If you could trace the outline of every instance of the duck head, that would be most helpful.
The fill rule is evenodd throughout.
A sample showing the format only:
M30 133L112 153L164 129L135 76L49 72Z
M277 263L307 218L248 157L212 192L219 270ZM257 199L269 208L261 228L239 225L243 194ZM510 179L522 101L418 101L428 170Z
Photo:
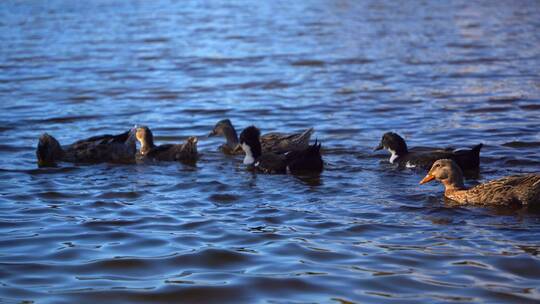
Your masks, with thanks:
M64 152L61 146L57 140L52 136L46 133L45 133L40 136L36 152L36 155L39 167L43 167L56 166L56 162L62 158Z
M238 136L234 127L229 119L224 119L218 122L217 122L212 131L208 135L208 137L217 136L225 136L228 145L230 149L235 150L241 150L238 144Z
M374 152L379 150L384 149L388 150L391 154L390 163L392 163L400 156L404 155L408 153L408 149L405 140L401 136L396 133L390 132L386 132L382 137L380 142L378 146L374 148Z
M441 159L434 162L431 168L427 174L420 182L420 184L424 184L429 182L435 179L439 181L444 184L447 189L451 188L460 189L464 189L463 178L463 174L461 170L457 164L453 160L447 159Z
M247 165L254 165L255 161L261 154L260 133L259 129L254 126L250 126L243 130L240 135L240 145L242 149L245 153L245 157L243 163Z
M140 126L136 128L135 135L136 139L138 140L141 145L141 149L140 150L141 154L145 154L150 151L149 150L155 146L153 140L153 135L150 129L146 126Z
M236 132L230 120L228 119L224 119L217 122L213 129L208 135L209 137L214 136L224 136L231 131L233 131L235 136L236 137L237 137Z
M198 138L193 136L192 136L187 139L185 144L183 146L183 150L190 154L191 155L196 156L197 154L197 148Z

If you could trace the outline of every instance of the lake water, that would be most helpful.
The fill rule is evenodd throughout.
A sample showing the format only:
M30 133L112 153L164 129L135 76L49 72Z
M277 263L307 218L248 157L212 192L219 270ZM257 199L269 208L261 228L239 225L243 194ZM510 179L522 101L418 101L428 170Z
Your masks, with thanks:
M443 201L441 184L417 185L423 174L392 169L386 162L388 154L371 152L385 131L397 131L413 146L442 146L467 147L483 142L480 177L469 184L517 173L540 172L540 3L536 1L188 1L53 1L0 1L0 299L1 303L209 303L468 303L472 302L537 303L540 299L540 215L525 211L450 206ZM240 157L227 157L217 151L222 139L200 137L201 158L195 167L174 163L144 166L62 164L61 168L37 169L34 151L40 134L47 131L65 144L93 135L122 132L139 123L152 127L158 143L179 142L191 135L204 136L222 118L230 118L239 130L254 123L263 131L294 131L313 126L323 146L326 169L319 179L302 179L287 175L255 175L245 170Z

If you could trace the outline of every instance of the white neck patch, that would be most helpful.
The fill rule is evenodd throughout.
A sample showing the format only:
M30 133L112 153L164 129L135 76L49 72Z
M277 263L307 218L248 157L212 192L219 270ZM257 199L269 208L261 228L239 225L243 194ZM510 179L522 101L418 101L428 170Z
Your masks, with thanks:
M393 150L388 148L387 150L391 153L391 156L389 160L390 163L393 164L395 160L400 156L398 155L397 155L396 151Z
M243 162L246 165L250 165L254 163L255 161L255 160L252 153L251 148L250 146L242 142L241 147L245 153L245 156Z

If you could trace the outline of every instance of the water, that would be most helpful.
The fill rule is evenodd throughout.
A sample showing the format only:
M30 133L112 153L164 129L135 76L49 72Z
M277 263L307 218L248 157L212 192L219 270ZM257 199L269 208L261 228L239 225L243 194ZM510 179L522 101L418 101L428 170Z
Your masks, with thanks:
M540 300L539 215L520 210L453 207L444 203L441 184L418 186L422 174L395 170L383 162L389 156L371 151L384 132L394 130L405 136L411 146L443 146L468 147L483 141L481 181L521 172L540 171L540 4L536 1L432 1L400 3L396 1L215 1L211 2L161 1L1 1L0 12L0 302L75 303L113 302L117 303L226 302L269 303L502 302L531 303ZM207 134L218 120L229 117L239 129L254 123L264 132L298 130L312 126L323 143L326 170L319 179L258 175L246 171L238 158L224 156L215 149L224 139L201 138L199 147L202 157L195 167L173 163L148 166L63 164L61 168L37 169L34 152L38 136L46 131L65 143L97 134L122 132L136 123L152 127L159 143L183 141L187 136Z

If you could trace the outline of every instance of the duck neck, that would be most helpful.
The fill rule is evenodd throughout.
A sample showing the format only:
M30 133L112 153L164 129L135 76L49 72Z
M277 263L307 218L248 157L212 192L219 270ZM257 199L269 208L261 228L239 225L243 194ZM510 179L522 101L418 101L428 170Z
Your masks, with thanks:
M197 154L197 140L193 138L188 138L187 142L182 146L182 151L183 151L188 154L193 155Z
M140 153L143 155L147 154L147 153L155 147L155 145L153 141L153 137L151 136L146 136L142 142L141 140L141 144Z
M229 148L234 149L238 146L239 142L238 141L238 137L236 131L232 125L228 126L223 129L223 133L226 139L226 144Z
M395 147L392 148L388 147L387 149L391 154L391 156L389 161L390 163L394 163L398 158L403 156L407 154L408 152L407 146L404 142L403 145L399 145Z
M389 161L392 165L396 159L400 156L395 150L389 149L388 150L391 154Z
M245 153L245 155L243 163L246 165L253 165L257 159L261 156L261 149L260 142L258 141L256 142L251 143L248 145L247 143L243 143L241 146Z
M408 153L408 148L405 142L402 143L402 144L395 148L397 149L395 150L397 155L402 156Z
M459 190L466 190L466 189L465 185L464 187L463 176L452 175L448 177L448 178L441 181L445 187L445 193L450 193Z

